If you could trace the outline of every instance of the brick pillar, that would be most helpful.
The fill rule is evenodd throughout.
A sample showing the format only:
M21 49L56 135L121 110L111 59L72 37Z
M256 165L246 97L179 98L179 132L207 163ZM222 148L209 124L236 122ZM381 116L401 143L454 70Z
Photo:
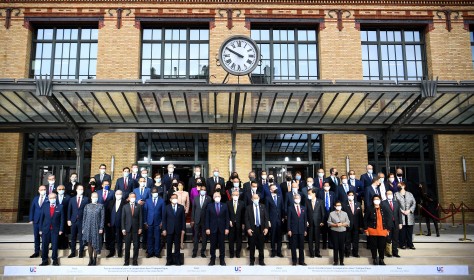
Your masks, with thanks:
M0 205L0 223L12 223L17 222L19 201L20 186L22 163L24 136L22 133L0 133L0 154L3 154L0 158L0 165L5 168L0 169L0 176L4 182L0 187L3 198L2 202Z
M232 146L232 141L231 134L215 133L210 133L209 136L208 152L209 152L208 156L209 176L211 176L214 168L218 167L221 175L226 181L229 177L229 158L231 154ZM244 175L252 170L252 134L237 134L236 145L237 154L236 155L236 170L241 178L245 177Z
M111 185L112 189L115 185L116 179L120 177L122 173L122 169L127 166L130 167L132 163L137 162L137 137L136 133L100 133L93 136L92 143L91 175L92 176L99 173L99 165L103 163L107 165L107 173L110 174L111 168L111 157L114 156L115 158L114 170Z
M23 18L12 18L10 30L5 28L3 23L0 26L0 77L5 78L28 78L30 66L30 59L32 40L32 32L28 29L22 26L23 24ZM3 12L2 22L4 21L5 11Z
M434 146L439 203L443 208L447 208L451 202L458 207L462 201L470 208L474 208L474 192L471 190L474 185L474 175L472 171L474 170L474 135L433 135ZM467 176L467 181L464 181L462 169L462 156L466 158ZM467 213L466 217L470 222L474 222L474 213ZM455 214L455 221L461 221L461 214ZM441 217L446 216L442 212ZM450 218L447 222L451 222Z
M328 177L330 168L334 167L338 169L339 176L346 174L346 156L349 156L350 162L350 169L355 170L357 177L366 172L365 168L368 162L367 141L366 135L358 134L324 134L322 140L323 164L326 174Z

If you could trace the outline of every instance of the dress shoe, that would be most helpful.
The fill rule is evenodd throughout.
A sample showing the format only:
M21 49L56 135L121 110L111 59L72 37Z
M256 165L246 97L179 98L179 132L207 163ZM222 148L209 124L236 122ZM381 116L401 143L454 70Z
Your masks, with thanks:
M127 260L125 263L124 261L124 266L129 266L129 262Z
M279 258L284 258L283 253L282 255L281 253L277 255Z
M404 246L401 246L400 249L406 249L408 247Z
M328 249L333 249L333 246L328 246Z
M340 266L344 266L344 262L340 262Z
M380 259L379 261L379 265L387 265L385 264L383 259Z
M393 256L390 254L385 254L387 258L388 257L391 258Z
M241 257L240 254L236 254L236 258L240 258Z
M31 255L30 258L35 258L39 257L39 253L35 253Z
M440 237L440 234L438 233L437 232L436 237Z
M45 261L41 263L40 266L47 266L48 265L48 261Z
M134 260L132 264L134 266L138 266L138 261L136 260Z
M352 256L356 258L360 258L360 255L358 254L353 254Z
M373 265L378 265L378 263L377 259L373 259Z
M150 258L154 256L153 254L146 254L146 258Z
M425 236L431 236L431 232L427 232L429 233L425 234Z
M93 264L93 258L90 258L88 265L88 266L92 266Z
M303 266L307 266L307 264L303 262L299 262L299 265Z
M116 254L112 252L110 252L106 257L106 258L110 258L114 256Z
M396 254L393 254L393 257L400 258L400 255Z
M234 255L231 255L228 257L233 258L234 258Z
M213 260L211 260L208 265L210 266L214 266L215 265L215 261Z
M59 264L58 260L54 260L52 264L54 266L59 266Z
M325 245L323 245L322 249L325 250L327 249L327 246Z
M277 255L273 252L272 252L270 257L273 258Z
M226 266L226 264L224 260L221 260L220 263L221 266Z
M79 252L79 258L84 258L84 252L80 251L82 252Z
M192 255L192 258L196 258L197 256L196 252L195 254L194 252Z
M263 261L259 261L259 265L262 266L266 266L265 262Z
M338 264L338 262L333 262L333 266L337 266Z
M97 257L94 257L92 265L95 266L97 265Z
M413 246L408 249L415 250L417 249Z
M171 266L173 264L169 261L167 261L166 264L166 266Z
M206 258L206 256L203 252L201 255L201 258Z
M316 256L314 254L310 254L310 258L314 258Z
M68 257L68 258L72 258L76 257L76 254L75 253L71 253Z
M323 257L319 254L316 254L315 257L317 258L321 258Z
M350 253L345 253L345 257L348 258L350 257Z
M118 254L118 258L122 258L123 255L122 252L119 252Z
M249 266L250 264L250 266L254 266L254 262L250 262Z
M292 265L295 266L296 266L297 263L296 262L292 262Z

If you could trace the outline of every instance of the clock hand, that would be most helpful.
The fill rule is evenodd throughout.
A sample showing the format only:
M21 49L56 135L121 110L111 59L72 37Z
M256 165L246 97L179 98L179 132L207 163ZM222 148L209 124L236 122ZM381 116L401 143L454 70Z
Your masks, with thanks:
M238 53L231 49L227 47L226 48L226 49L233 53L241 58L245 57L239 53Z

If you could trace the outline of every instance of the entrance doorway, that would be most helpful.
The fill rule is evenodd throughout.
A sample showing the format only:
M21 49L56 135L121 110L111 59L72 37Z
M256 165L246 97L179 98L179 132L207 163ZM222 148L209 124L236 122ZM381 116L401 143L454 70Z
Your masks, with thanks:
M180 180L184 183L185 189L186 190L187 190L188 182L190 177L193 176L193 170L195 165L191 163L172 163L175 165L175 169L174 173L178 175ZM167 167L169 163L163 164L158 164L152 163L150 176L154 177L156 173L159 173L163 178L164 174L168 173L167 168ZM202 164L197 166L201 166L201 174L205 177L204 175L207 174L207 165Z

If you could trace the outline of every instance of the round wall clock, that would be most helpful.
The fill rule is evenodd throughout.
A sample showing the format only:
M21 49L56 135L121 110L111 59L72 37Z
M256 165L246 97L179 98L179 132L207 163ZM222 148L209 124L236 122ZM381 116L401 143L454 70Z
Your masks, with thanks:
M236 35L228 38L223 42L220 48L219 53L219 58L221 66L229 73L235 75L239 76L246 75L252 72L257 66L260 59L260 52L257 44L251 39L245 36L240 35Z

